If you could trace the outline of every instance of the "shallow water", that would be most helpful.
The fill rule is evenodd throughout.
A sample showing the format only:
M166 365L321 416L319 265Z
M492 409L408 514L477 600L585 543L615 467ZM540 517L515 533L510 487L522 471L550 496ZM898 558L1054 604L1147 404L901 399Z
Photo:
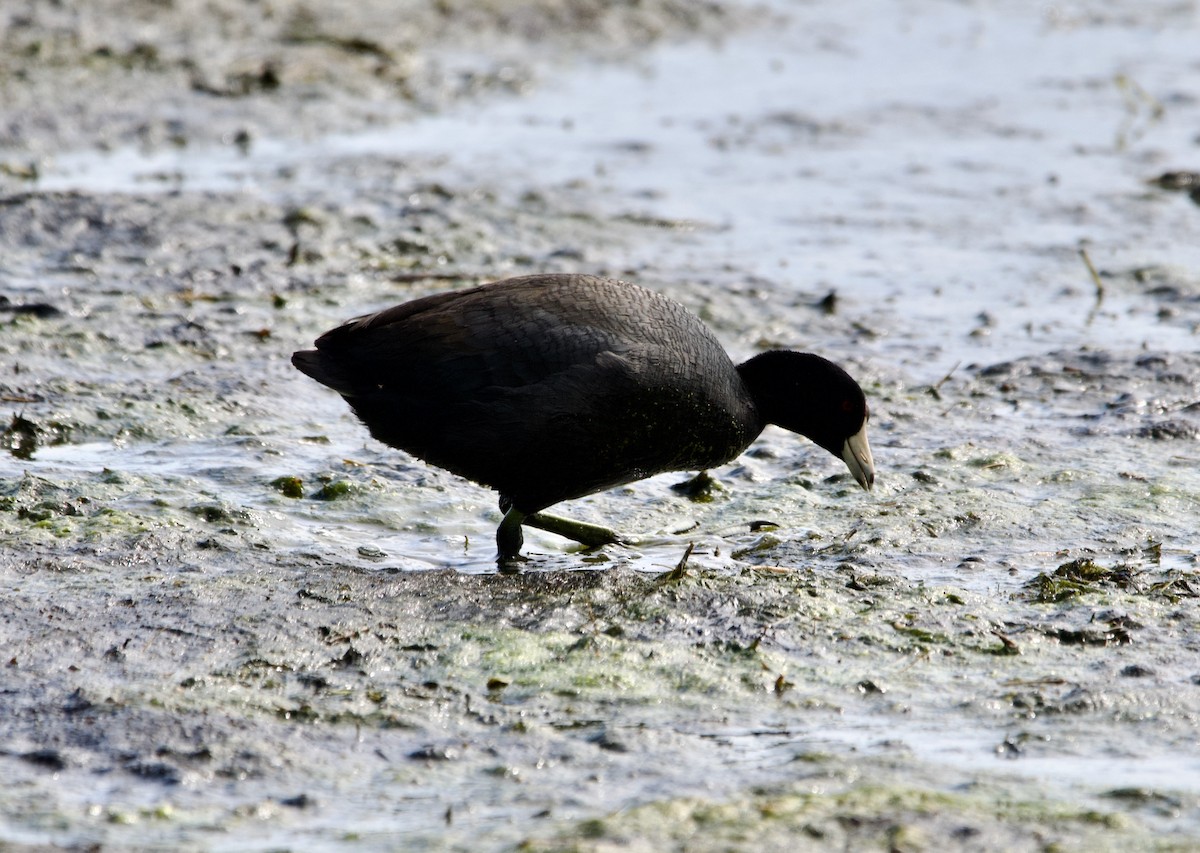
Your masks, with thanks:
M992 7L918 3L769 6L768 21L712 43L665 44L627 61L545 62L527 94L491 97L404 123L299 141L258 137L250 147L63 152L41 173L36 193L144 194L148 212L122 213L142 224L92 256L82 249L85 214L67 216L64 258L14 245L5 272L15 297L63 306L65 319L15 321L5 347L24 366L14 413L72 424L71 440L0 462L6 497L5 544L30 550L10 587L13 608L35 625L48 598L80 616L100 604L112 615L65 638L10 638L29 675L25 696L62 688L148 714L229 716L231 748L209 745L219 770L158 755L181 779L175 787L136 769L99 790L91 768L106 764L68 738L59 814L21 822L23 839L202 840L228 823L262 844L333 845L349 825L382 847L390 834L467 847L484 827L490 844L581 839L571 822L603 818L617 840L641 807L788 784L852 791L861 775L897 789L964 790L992 784L1012 798L1118 813L1135 848L1156 837L1200 838L1200 769L1194 757L1200 624L1194 591L1200 483L1195 404L1200 397L1200 206L1145 182L1168 169L1196 168L1200 89L1195 8L1162 3L1099 11L1024 3ZM636 544L585 556L531 530L532 575L603 566L612 574L571 596L534 590L509 602L503 578L451 580L428 570L491 574L495 496L373 443L337 398L291 371L286 356L341 319L449 284L402 280L427 268L468 277L542 268L616 272L662 289L700 312L739 358L764 345L811 347L848 364L871 396L878 488L870 497L850 488L835 462L776 429L719 476L728 488L709 504L690 504L671 492L672 475L571 504L571 514L636 532ZM1078 556L1134 570L1137 584L1102 583L1059 601L1036 601L1025 584ZM430 252L409 267L379 248L413 219L425 224ZM137 718L111 754L158 739L183 753L186 741ZM1173 798L1169 815L1103 799L1120 787ZM678 586L636 586L677 563L691 541L693 573ZM284 267L277 260L294 232L317 248L313 262ZM25 762L17 775L31 800L55 787ZM108 649L144 636L129 652L125 678L110 674ZM293 501L266 484L298 475L309 497ZM167 800L178 812L157 830L142 811ZM453 759L401 760L432 745L464 753ZM310 499L323 481L349 484L343 499ZM330 662L348 648L364 655L363 674ZM107 515L51 511L85 496ZM310 706L316 721L301 731L279 719ZM90 578L111 552L116 566L99 591ZM7 756L39 744L27 722ZM313 794L312 809L277 805L300 790ZM478 711L489 678L512 682ZM478 599L436 600L459 582ZM1049 812L1026 819L1035 831L1055 831ZM833 316L813 306L833 289L839 300ZM198 683L181 689L176 653ZM763 517L780 527L752 534L746 523Z

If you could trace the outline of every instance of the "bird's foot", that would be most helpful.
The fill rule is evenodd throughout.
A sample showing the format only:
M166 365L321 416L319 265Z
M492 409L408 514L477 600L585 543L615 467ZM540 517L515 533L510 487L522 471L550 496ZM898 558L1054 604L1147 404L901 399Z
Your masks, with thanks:
M519 574L523 566L528 562L528 558L520 554L510 555L497 554L496 562L497 564L497 569L500 574Z

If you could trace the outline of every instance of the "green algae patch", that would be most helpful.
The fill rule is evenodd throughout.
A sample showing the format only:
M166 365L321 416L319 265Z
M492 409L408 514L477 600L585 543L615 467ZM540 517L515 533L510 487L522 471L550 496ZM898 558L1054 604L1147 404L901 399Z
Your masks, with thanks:
M223 525L238 524L246 524L252 522L252 514L245 510L233 507L225 503L201 503L190 505L185 508L188 513L206 523Z
M1125 563L1118 563L1108 568L1089 558L1079 558L1059 565L1053 572L1039 574L1024 585L1024 590L1031 600L1038 603L1060 603L1079 597L1117 592L1126 594L1173 599L1200 597L1200 573L1175 569L1147 568Z
M300 477L294 476L281 476L271 481L270 486L280 492L283 496L295 499L301 499L304 495L303 482Z
M314 499L324 501L335 501L345 498L354 492L355 486L351 482L344 480L332 480L325 483L311 495Z
M490 681L501 679L509 684L502 697L506 704L535 701L545 693L604 704L655 706L665 701L701 702L712 695L763 691L762 665L754 655L747 657L729 649L662 643L649 650L644 643L600 632L583 634L535 633L523 630L491 631L482 636L477 628L455 652L456 664L461 666L477 655L479 661L470 669L487 674ZM450 670L455 682L465 679L465 671Z
M1060 602L1073 597L1115 588L1129 590L1133 585L1134 570L1128 566L1104 567L1089 559L1081 558L1060 565L1051 573L1041 573L1025 585L1034 600L1041 603Z
M1185 849L1129 815L1043 797L1026 785L991 783L952 790L930 787L925 780L911 784L887 766L864 762L852 766L830 761L803 783L777 789L752 791L727 800L686 798L659 802L580 822L551 836L536 835L523 840L518 849L530 851L596 851L614 849L725 851L732 849L819 851L834 849L909 851L936 849L1084 850L1093 849ZM886 781L856 782L858 776L869 776Z
M0 542L16 546L29 545L47 538L82 545L98 543L144 533L165 523L161 519L121 506L128 484L112 479L110 471L97 476L57 480L27 474L14 481L0 481Z

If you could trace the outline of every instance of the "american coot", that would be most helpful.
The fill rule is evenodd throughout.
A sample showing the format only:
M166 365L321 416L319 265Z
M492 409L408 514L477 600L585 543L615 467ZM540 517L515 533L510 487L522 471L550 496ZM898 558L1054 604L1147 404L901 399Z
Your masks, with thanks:
M501 562L519 558L523 523L553 531L592 546L617 540L608 528L568 521L540 512L551 505L667 471L705 469L733 460L771 423L803 435L843 460L862 488L871 489L875 473L867 435L868 406L861 388L842 368L817 355L780 350L763 352L736 367L709 329L679 303L627 282L590 276L547 274L514 278L464 290L432 295L349 321L317 338L316 349L295 352L293 366L342 395L376 439L499 492L504 517L496 534Z

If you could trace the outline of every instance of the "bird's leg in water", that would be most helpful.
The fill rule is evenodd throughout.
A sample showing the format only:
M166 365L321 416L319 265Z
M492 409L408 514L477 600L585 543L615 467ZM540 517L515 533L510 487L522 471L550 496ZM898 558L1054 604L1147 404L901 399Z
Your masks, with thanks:
M588 547L596 547L607 544L619 543L620 539L614 531L605 527L539 512L525 517L524 524L556 534L580 543Z
M497 562L504 564L521 560L520 550L523 544L522 522L526 520L526 514L511 506L506 507L502 501L502 509L505 509L505 514L497 530L496 539L498 549Z
M519 553L523 544L522 523L570 539L590 548L620 542L619 536L612 530L605 527L544 513L525 514L512 505L508 499L502 497L501 508L505 514L497 530L496 538L498 550L497 561L502 564L510 564L525 560Z

